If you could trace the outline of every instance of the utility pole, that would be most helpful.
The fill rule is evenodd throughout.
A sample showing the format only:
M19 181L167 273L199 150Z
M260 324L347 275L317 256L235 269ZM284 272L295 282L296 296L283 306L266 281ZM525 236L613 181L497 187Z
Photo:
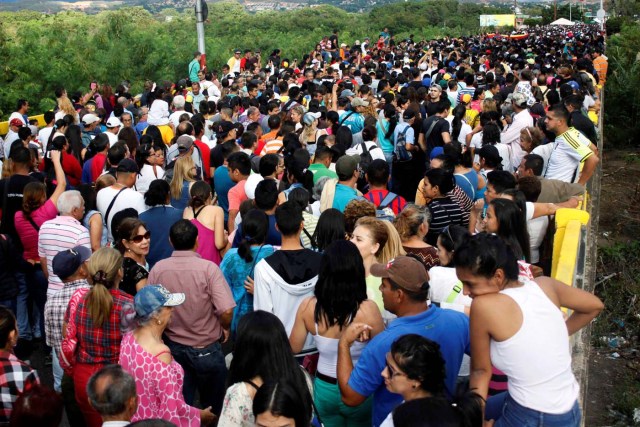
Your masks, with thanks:
M569 20L572 21L572 2L573 1L569 0L570 12L570 16Z
M554 21L557 20L557 0L554 0Z
M198 50L201 54L200 64L200 68L202 69L206 68L206 55L205 46L204 29L203 2L206 0L196 0L195 6L196 22L197 38L198 46Z

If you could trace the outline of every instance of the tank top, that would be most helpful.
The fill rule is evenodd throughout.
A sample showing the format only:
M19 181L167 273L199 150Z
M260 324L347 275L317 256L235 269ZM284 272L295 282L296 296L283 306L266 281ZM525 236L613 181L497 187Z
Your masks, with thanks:
M314 338L319 355L317 371L322 374L332 378L337 378L337 372L336 372L338 353L338 347L339 339L324 337L318 333L318 326L316 322L315 326L316 332ZM356 341L352 345L350 353L354 367L367 343Z
M503 289L500 293L508 296L516 302L522 312L523 319L521 328L510 338L501 342L492 340L490 344L491 360L495 367L504 372L508 378L508 388L510 396L521 405L534 410L550 414L562 414L570 410L578 397L579 387L572 371L569 336L562 313L535 282L521 279L523 287Z
M194 211L194 218L190 220L198 228L198 247L196 251L202 258L213 262L219 266L221 262L221 256L215 244L215 234L214 230L210 229L197 220L197 217L204 207L201 207L198 211Z

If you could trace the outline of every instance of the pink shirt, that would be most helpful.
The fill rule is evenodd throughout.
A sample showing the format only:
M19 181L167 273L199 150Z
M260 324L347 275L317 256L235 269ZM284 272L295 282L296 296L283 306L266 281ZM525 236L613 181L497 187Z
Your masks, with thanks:
M121 342L119 364L134 377L139 401L137 410L131 420L133 422L153 418L159 418L171 422L180 427L200 427L200 409L187 405L182 394L184 378L183 368L173 359L170 364L166 364L140 346L136 341L132 333L127 333L123 337Z
M25 260L39 261L38 248L38 232L33 226L25 217L23 211L16 212L14 221L16 230L24 248L24 252L23 256ZM57 209L55 205L51 200L47 200L43 205L31 214L31 218L38 227L41 227L45 221L51 220L57 216Z
M229 211L234 210L239 211L240 206L242 202L248 199L247 194L246 196L245 189L246 179L239 182L233 187L228 191Z
M210 261L202 259L198 253L191 251L174 251L171 257L157 262L150 272L147 283L162 284L171 292L185 293L186 299L182 305L175 307L172 315L172 319L165 331L168 338L173 341L186 346L199 347L207 346L219 340L223 334L219 319L222 314L236 306L232 293L219 267Z

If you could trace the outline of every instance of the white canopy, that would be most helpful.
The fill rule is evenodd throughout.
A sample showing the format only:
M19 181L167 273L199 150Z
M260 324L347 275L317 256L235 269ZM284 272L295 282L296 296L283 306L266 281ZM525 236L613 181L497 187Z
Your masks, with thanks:
M575 23L565 18L561 18L554 21L549 25L573 26Z

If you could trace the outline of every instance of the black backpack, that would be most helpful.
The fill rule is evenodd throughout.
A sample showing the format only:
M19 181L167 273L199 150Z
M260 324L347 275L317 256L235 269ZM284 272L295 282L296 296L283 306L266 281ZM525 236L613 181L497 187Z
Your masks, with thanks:
M372 163L373 159L371 155L369 150L367 148L365 142L361 142L362 152L360 155L360 162L359 164L363 174L368 170L370 164Z

